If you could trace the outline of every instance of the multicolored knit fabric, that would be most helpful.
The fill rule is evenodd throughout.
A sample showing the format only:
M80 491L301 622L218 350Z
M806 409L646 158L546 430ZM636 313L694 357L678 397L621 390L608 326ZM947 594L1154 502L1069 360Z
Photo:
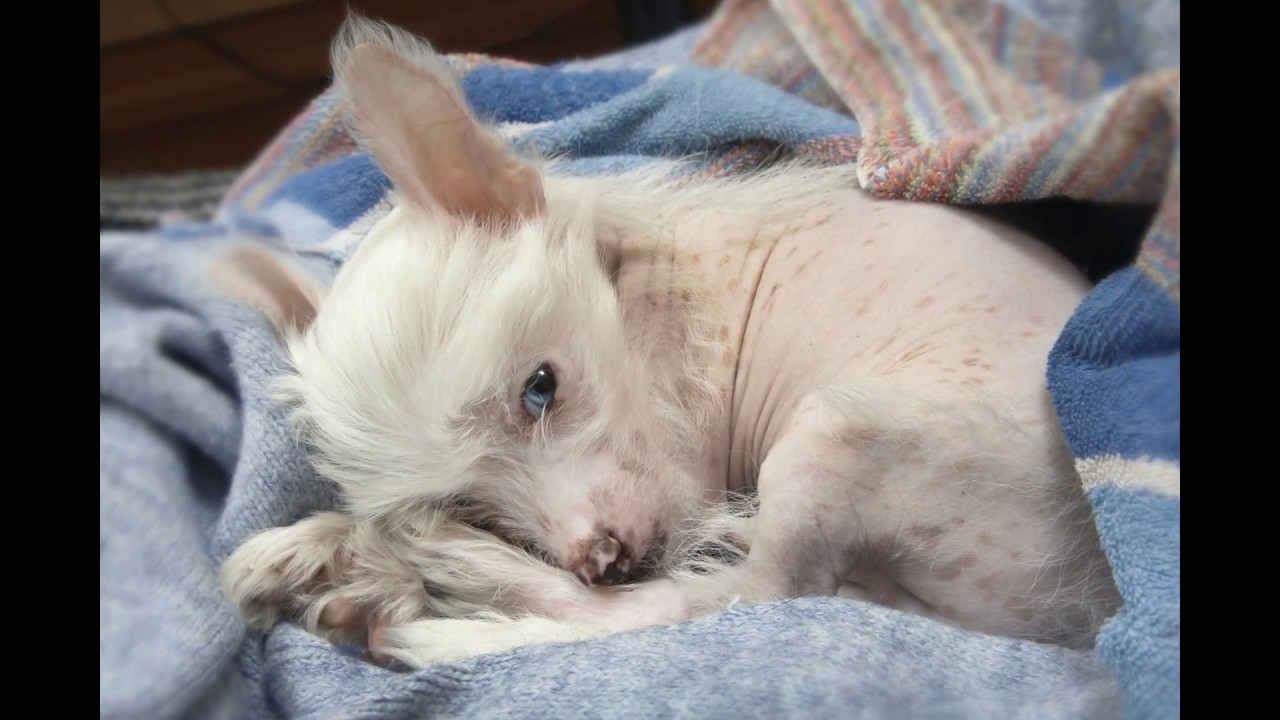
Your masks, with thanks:
M700 62L738 69L815 103L849 112L862 125L862 144L856 161L866 190L887 197L962 204L998 203L1058 196L1114 203L1159 203L1161 208L1139 265L1175 299L1179 296L1178 241L1180 79L1177 69L1160 69L1123 81L1029 18L994 0L890 0L800 1L728 0L720 8L695 56Z
M257 315L227 305L209 286L202 265L229 236L288 246L311 272L332 274L389 206L387 178L347 135L330 92L320 96L243 173L212 222L140 236L103 236L102 717L330 717L519 716L672 717L812 716L1097 718L1168 718L1180 715L1180 244L1178 6L1172 0L725 0L688 54L622 55L601 63L536 67L476 55L449 58L471 105L521 150L566 158L561 172L606 173L661 158L687 158L696 173L744 173L786 152L827 163L855 163L867 192L922 202L989 204L1064 197L1106 205L1141 203L1154 211L1134 262L1104 278L1080 306L1051 353L1047 382L1126 603L1104 628L1094 653L963 633L925 619L860 603L810 599L724 613L694 623L561 646L534 648L396 678L338 655L332 647L286 623L262 637L249 632L216 588L216 566L247 535L334 506L333 491L309 469L267 387L282 367L275 340Z

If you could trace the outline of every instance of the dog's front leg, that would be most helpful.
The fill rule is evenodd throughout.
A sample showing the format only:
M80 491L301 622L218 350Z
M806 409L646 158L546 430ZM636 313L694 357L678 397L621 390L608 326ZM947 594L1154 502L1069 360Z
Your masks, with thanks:
M748 522L735 522L731 531L749 548L743 562L706 573L679 573L673 578L644 584L612 600L599 624L619 628L676 621L721 610L735 601L756 602L810 596L858 595L846 580L874 566L875 537L860 515L861 501L883 473L874 454L862 454L832 436L832 428L838 426L821 404L813 403L806 412L798 413L789 430L779 438L762 462L758 483L758 511Z

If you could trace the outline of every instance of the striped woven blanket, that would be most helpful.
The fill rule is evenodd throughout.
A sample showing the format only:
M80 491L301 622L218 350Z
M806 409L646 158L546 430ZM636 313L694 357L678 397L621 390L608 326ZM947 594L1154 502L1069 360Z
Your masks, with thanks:
M918 201L991 205L1064 197L1105 207L1137 204L1150 209L1137 249L1084 300L1051 354L1048 382L1126 603L1104 628L1096 650L1080 652L969 633L870 605L826 598L738 608L690 623L559 646L536 647L399 676L363 663L287 623L265 634L249 632L217 587L217 566L247 534L335 506L336 497L298 453L283 409L267 398L267 382L283 369L270 332L255 314L224 302L205 282L205 263L234 236L290 246L316 275L330 277L387 207L388 180L345 134L330 93L321 94L242 174L212 222L101 236L101 715L105 718L174 717L885 717L1166 718L1180 715L1180 365L1178 4L1116 0L727 0L707 23L664 43L596 61L539 67L476 55L450 58L471 104L522 149L570 158L563 172L606 173L658 158L694 157L698 173L745 172L784 152L855 166L868 192Z

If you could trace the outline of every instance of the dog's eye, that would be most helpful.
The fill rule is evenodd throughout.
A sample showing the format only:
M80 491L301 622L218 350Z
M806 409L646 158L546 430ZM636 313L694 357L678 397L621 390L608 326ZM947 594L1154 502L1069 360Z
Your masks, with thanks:
M555 375L549 365L543 364L526 381L522 398L525 410L535 420L540 418L553 404L555 399L556 383Z

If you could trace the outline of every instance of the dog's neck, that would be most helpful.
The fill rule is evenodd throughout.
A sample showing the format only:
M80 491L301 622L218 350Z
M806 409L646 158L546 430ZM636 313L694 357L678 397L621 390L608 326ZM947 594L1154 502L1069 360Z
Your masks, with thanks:
M749 322L756 305L763 300L757 291L765 267L783 235L777 228L753 227L744 220L696 216L683 219L676 227L653 231L612 232L613 241L621 256L616 282L628 334L636 346L650 350L653 370L672 380L666 390L684 396L670 399L691 413L705 413L691 472L700 480L709 500L719 499L726 490L739 491L753 484L758 466L753 458L762 456L762 436L770 421L755 408L745 408L741 400L747 377L743 366L755 353ZM757 376L751 382L769 382Z

